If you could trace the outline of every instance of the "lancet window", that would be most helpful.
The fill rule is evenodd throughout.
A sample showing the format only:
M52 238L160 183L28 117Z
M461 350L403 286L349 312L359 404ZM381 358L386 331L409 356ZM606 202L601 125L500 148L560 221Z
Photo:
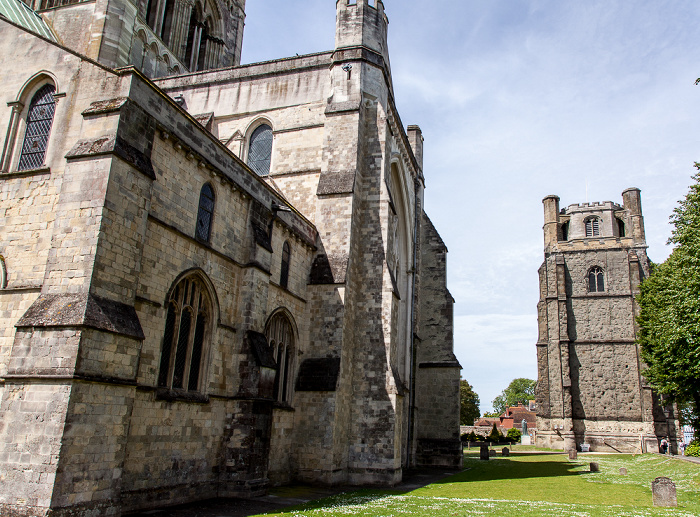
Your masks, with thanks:
M272 151L273 139L273 135L272 128L266 124L262 124L254 130L250 138L247 163L254 172L261 176L267 176L270 172Z
M37 169L43 166L55 111L55 86L48 84L38 90L31 101L28 112L24 141L21 149L21 153L17 170L20 171Z
M215 201L215 196L211 185L207 183L202 188L200 194L199 206L196 227L196 239L202 242L210 242L211 230Z
M266 330L266 336L278 366L274 387L274 397L277 401L288 403L291 401L294 361L294 335L292 325L288 317L282 312L278 312L269 320Z
M588 275L589 292L605 292L604 278L604 274L602 268L597 266L590 269Z

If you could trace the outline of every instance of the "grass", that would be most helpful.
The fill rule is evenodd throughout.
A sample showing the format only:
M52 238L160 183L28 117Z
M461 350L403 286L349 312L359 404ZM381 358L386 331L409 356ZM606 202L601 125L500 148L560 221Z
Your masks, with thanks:
M392 517L403 516L448 516L503 515L534 516L555 515L567 517L615 517L700 516L700 469L697 465L655 455L586 455L571 463L563 454L544 454L516 452L507 458L496 457L487 462L478 459L478 449L465 452L464 471L423 488L404 493L394 490L358 490L319 500L272 515L288 517L301 517L346 515ZM676 483L679 507L672 509L653 508L651 500L651 481L660 476L669 477ZM588 466L591 461L599 462L601 472L591 473ZM620 475L619 470L622 466L629 471L627 476Z

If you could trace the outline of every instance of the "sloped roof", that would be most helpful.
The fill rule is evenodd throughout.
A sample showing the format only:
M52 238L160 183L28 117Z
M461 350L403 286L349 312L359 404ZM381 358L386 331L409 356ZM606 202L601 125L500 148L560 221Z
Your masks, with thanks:
M0 16L5 18L12 22L25 28L30 31L35 33L57 43L57 39L52 30L39 14L34 11L20 0L0 0Z

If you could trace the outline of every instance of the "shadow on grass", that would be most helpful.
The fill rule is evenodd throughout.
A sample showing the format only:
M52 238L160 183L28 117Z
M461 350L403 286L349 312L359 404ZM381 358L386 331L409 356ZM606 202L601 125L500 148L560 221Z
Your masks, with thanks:
M577 469L581 463L574 463L558 461L541 461L529 462L513 461L508 457L498 457L485 461L467 457L464 466L466 470L452 476L435 481L434 484L461 483L475 481L510 480L533 478L540 478L577 476L588 473ZM534 454L524 454L523 456L532 457Z

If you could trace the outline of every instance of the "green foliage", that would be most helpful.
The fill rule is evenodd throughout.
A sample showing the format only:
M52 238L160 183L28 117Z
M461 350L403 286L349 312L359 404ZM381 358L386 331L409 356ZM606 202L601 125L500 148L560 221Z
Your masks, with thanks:
M478 394L474 392L472 387L467 381L462 379L460 382L460 425L474 425L474 420L480 417L480 410L479 406L480 402Z
M468 436L468 441L472 442L477 441L478 438L475 432L473 431L471 431Z
M696 440L694 440L694 441L687 445L686 449L685 450L685 455L687 456L700 457L700 441Z
M667 394L682 404L687 410L684 414L697 433L700 433L700 341L700 172L693 175L694 182L684 200L680 201L671 218L674 227L669 243L677 245L665 263L653 267L652 275L642 283L638 297L640 312L637 320L639 327L639 341L642 357L648 367L643 374L660 393ZM700 170L700 164L695 163L696 168Z
M507 431L507 433L506 437L510 440L514 442L518 442L520 441L522 436L522 432L518 429L516 428L512 428Z
M503 392L494 399L492 404L497 416L501 415L509 406L515 406L519 403L526 404L530 400L534 400L536 381L525 378L515 378Z
M494 423L491 431L487 438L490 442L491 441L497 442L501 440L502 436L502 435L497 428L496 424Z

